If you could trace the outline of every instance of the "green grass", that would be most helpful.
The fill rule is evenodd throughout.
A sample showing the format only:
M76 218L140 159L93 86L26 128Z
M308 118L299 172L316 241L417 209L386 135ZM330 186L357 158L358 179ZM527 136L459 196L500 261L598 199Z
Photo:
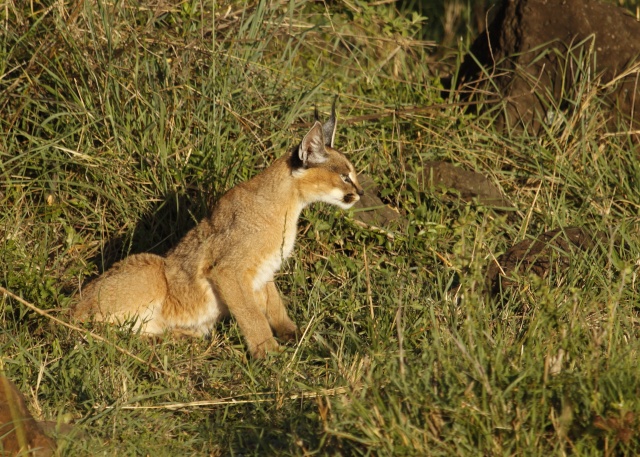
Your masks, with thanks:
M225 190L252 176L299 141L316 104L326 113L334 94L340 94L337 146L380 185L385 202L405 212L411 223L407 230L392 237L359 227L347 213L319 204L303 213L295 254L276 279L292 315L305 333L300 343L265 362L249 361L235 321L221 323L211 340L149 339L115 327L88 327L78 331L54 322L7 296L0 298L0 349L3 371L19 386L36 418L76 423L75 434L60 440L59 455L603 455L640 454L639 280L640 164L627 136L606 134L604 113L586 81L568 94L579 108L539 138L492 129L491 113L477 117L466 115L450 100L442 100L437 76L428 68L430 46L419 40L421 17L399 15L389 3L372 6L367 2L221 2L185 1L180 3L90 2L11 4L0 12L0 285L62 320L81 283L131 252L167 252ZM574 258L570 268L529 280L502 301L488 299L483 277L488 263L516 242L567 225L585 225L624 240ZM447 160L486 175L514 202L517 210L504 214L472 203L452 201L420 187L410 169L428 160ZM449 102L445 108L388 117L385 112Z

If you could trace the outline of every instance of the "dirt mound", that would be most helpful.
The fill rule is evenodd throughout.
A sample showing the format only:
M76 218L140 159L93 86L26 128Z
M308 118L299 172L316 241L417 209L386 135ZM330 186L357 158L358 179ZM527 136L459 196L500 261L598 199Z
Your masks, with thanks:
M467 100L482 97L485 101L491 98L506 102L506 108L498 120L506 127L524 127L534 134L540 131L543 123L551 124L572 110L580 110L593 94L580 93L583 81L600 79L597 92L603 97L611 111L610 127L627 131L640 129L640 67L633 67L640 53L640 23L625 9L591 0L505 0L486 31L477 37L461 66L457 88Z
M450 163L437 161L425 162L423 169L418 172L418 182L427 188L440 189L447 193L453 193L466 202L475 200L480 204L487 206L508 208L513 206L506 197L504 197L498 188L494 185L482 174L457 167Z
M373 179L369 176L365 174L359 174L358 179L365 193L355 205L357 211L354 215L355 220L360 222L366 226L385 229L395 229L404 230L409 222L397 211L386 205L379 197L379 188Z
M532 273L543 278L547 276L551 270L566 270L577 257L573 255L578 251L589 251L598 245L598 241L605 242L607 237L600 233L593 234L587 229L580 227L567 227L546 232L533 240L524 240L514 245L490 264L487 270L486 279L488 289L491 295L495 295L518 284L518 277L523 277Z
M488 178L479 173L463 169L447 162L435 161L429 161L424 163L422 168L414 170L421 189L432 191L441 191L446 198L453 200L474 201L479 204L499 210L500 209L513 208L512 204ZM364 226L376 229L404 231L409 224L407 217L395 209L384 203L380 197L379 187L371 177L365 174L359 174L358 179L366 194L354 205L357 210L354 215L354 219Z

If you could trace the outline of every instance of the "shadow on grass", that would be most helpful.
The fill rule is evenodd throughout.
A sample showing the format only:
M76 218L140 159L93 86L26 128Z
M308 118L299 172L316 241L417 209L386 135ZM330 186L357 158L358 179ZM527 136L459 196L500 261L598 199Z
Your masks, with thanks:
M279 408L276 404L269 404L268 408L260 404L252 404L245 406L239 411L237 406L231 406L232 410L222 411L216 414L212 414L201 428L201 434L226 449L226 455L240 456L287 455L306 454L322 448L325 444L321 421L318 415L316 403L307 401L303 403L292 403Z
M153 205L149 211L142 215L133 231L126 234L106 240L103 248L99 254L88 261L97 265L100 274L107 270L115 263L131 255L141 253L150 253L164 256L201 220L209 214L209 199L200 192L194 189L193 194L182 194L174 193L166 195Z

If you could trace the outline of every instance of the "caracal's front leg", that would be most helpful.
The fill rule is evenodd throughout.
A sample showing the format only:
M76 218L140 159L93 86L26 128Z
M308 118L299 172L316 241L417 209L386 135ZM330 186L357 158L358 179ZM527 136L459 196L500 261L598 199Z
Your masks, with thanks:
M286 341L295 339L299 333L298 327L289 317L280 295L273 281L270 281L265 285L263 293L266 300L265 315L271 327L279 338Z
M227 274L223 272L217 272L214 282L222 299L227 306L231 314L236 320L247 343L250 354L255 358L264 358L267 352L276 352L279 346L274 337L268 321L263 311L262 294L255 292L250 286L252 278L236 275L234 271Z

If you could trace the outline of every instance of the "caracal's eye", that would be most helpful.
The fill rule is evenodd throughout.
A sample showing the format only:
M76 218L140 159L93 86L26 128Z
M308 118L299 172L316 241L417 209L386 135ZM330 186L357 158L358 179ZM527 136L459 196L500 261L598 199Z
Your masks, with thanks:
M346 183L351 184L352 184L352 182L351 178L347 175L343 175L345 174L341 175L342 180Z

